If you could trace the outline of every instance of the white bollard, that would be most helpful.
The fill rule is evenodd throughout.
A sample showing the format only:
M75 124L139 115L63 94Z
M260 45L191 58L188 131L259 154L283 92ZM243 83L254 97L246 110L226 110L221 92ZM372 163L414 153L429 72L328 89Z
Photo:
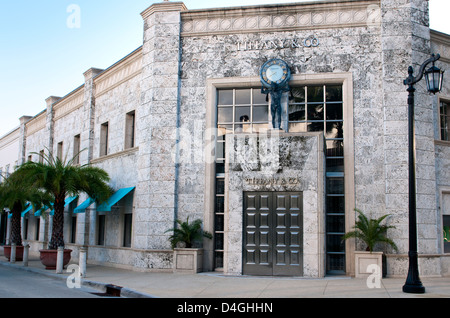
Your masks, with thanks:
M14 243L12 243L11 246L10 261L11 263L15 263L16 261L16 244Z
M28 266L29 254L29 250L30 246L27 242L24 246L23 257L23 266L26 267Z
M56 273L58 274L62 274L63 272L63 263L64 251L64 247L60 246L57 251L57 256Z
M79 253L79 273L80 277L86 277L87 256L87 248L85 247L81 247Z

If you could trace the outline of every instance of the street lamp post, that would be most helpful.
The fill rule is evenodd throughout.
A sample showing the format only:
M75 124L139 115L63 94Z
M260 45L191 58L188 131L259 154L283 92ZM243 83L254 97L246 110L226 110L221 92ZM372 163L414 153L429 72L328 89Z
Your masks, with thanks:
M427 84L427 90L431 93L435 94L442 89L443 73L440 69L435 66L435 62L440 59L440 54L433 55L421 65L419 73L417 77L413 76L414 71L411 65L408 70L409 76L403 83L408 86L407 91L409 92L408 99L408 116L409 160L409 251L408 255L409 259L409 265L408 274L405 285L403 287L403 292L408 293L425 293L425 287L423 286L419 276L418 265L417 240L416 200L415 164L415 139L414 116L414 94L415 90L414 85L418 82L425 76ZM433 63L432 67L425 71L426 67L431 63Z

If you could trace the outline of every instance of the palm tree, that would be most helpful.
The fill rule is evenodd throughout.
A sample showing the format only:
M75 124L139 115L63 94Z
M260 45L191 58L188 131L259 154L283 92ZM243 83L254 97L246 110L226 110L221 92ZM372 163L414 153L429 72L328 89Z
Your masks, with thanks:
M358 220L355 224L354 231L349 232L344 235L342 239L343 240L350 238L356 238L360 239L365 242L367 246L366 251L372 252L376 243L384 243L392 246L395 250L399 250L398 249L395 243L390 239L386 237L387 230L396 227L394 226L381 225L381 222L389 215L385 215L377 219L369 219L364 215L362 211L355 209L355 211L359 213Z
M59 247L64 247L64 235L63 237L65 199L67 195L74 196L84 192L99 203L106 201L113 192L107 183L110 179L107 172L102 169L88 165L79 166L74 164L74 160L79 156L79 152L71 160L67 161L67 157L63 160L50 154L39 153L35 153L42 158L41 162L28 162L20 166L17 171L29 182L29 186L40 189L52 196L54 211L51 239L48 248L53 251Z
M25 210L28 205L32 204L35 209L39 209L44 204L49 204L50 198L42 191L33 187L29 187L24 179L15 170L0 186L0 207L9 209L12 215L11 220L11 243L13 243L17 246L22 246L21 225L21 212Z

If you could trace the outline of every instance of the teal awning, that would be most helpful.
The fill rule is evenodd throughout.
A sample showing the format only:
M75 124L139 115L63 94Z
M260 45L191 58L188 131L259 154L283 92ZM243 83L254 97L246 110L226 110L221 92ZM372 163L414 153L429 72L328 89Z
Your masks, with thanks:
M32 204L28 203L25 210L21 212L21 217L24 217L28 212L32 210L33 207ZM10 211L8 214L8 218L12 218L12 214L13 215Z
M34 215L37 217L41 216L42 212L44 212L50 208L51 207L45 206L43 207L37 211L36 211ZM53 207L53 204L52 205Z
M24 217L27 213L31 211L33 207L32 204L29 203L26 209L22 212L21 213L21 217Z
M88 199L84 201L84 202L74 209L74 213L85 213L86 208L87 208L92 204L96 201L95 200L89 197Z
M69 197L65 199L65 203L64 207L65 207L73 201L79 197L77 196L73 196L75 197ZM50 215L54 215L54 208L50 213Z
M123 188L119 190L110 197L106 202L102 204L97 207L97 212L107 212L111 211L111 207L118 202L134 189L135 189L135 187L131 187L129 188Z

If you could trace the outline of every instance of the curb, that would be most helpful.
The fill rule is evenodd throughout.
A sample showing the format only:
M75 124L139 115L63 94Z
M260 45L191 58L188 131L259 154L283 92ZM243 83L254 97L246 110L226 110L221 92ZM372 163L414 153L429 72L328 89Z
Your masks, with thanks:
M118 291L119 289L120 298L157 298L157 297L134 290L129 288L123 287L101 282L94 281L82 278L81 279L81 284L82 286L97 290L100 292L105 293L107 292L108 287L114 286ZM17 264L12 264L8 262L4 261L0 261L0 266L10 267L21 270L26 271L45 276L51 278L61 280L67 280L67 276L51 272L45 271L31 267L22 266Z

